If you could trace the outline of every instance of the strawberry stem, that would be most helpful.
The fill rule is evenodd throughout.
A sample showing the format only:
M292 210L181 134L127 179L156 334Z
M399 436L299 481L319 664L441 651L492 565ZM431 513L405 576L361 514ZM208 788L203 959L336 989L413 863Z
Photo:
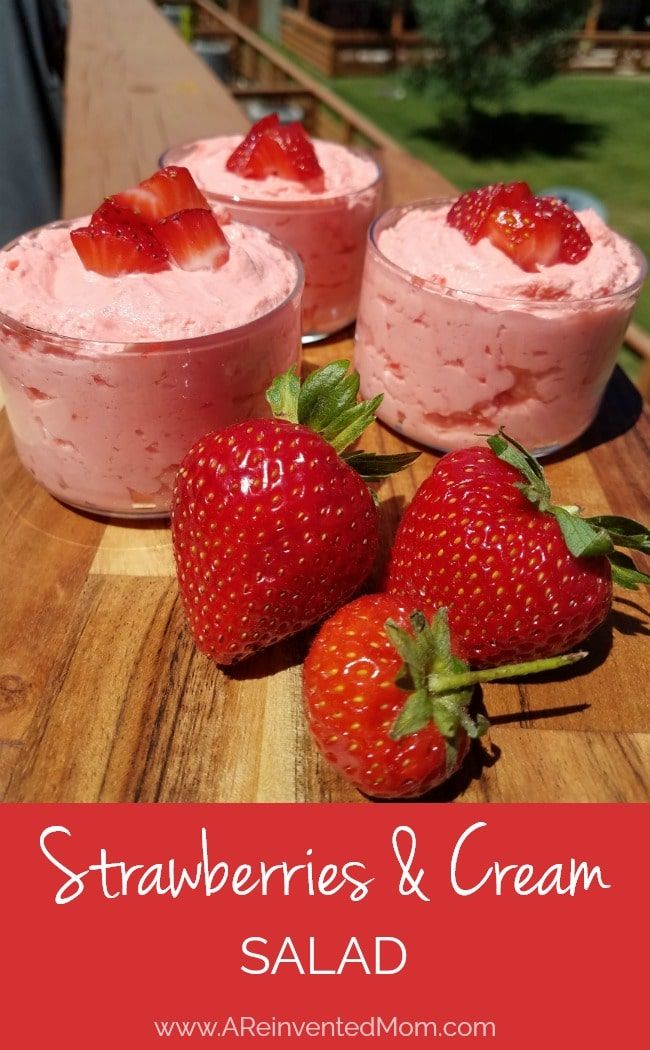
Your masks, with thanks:
M429 689L434 693L442 693L465 688L478 684L491 682L504 679L549 671L577 663L589 654L585 651L580 651L550 658L524 662L517 664L505 665L494 668L447 675L431 674L428 679Z
M474 721L468 710L475 684L552 670L571 665L584 658L588 653L579 652L473 672L467 663L453 655L447 609L440 608L429 625L421 612L415 610L410 617L412 633L390 620L385 623L386 634L404 662L394 682L409 694L389 734L395 740L418 731L433 722L445 740L451 762L459 744L459 734L463 731L472 738L480 737L490 725L481 714Z

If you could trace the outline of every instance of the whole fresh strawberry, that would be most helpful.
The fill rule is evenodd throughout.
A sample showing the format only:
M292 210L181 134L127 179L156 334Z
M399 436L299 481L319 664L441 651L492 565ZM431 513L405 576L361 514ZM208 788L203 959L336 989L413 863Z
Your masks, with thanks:
M549 660L471 672L467 664L453 655L446 610L440 608L429 626L420 611L409 614L406 600L395 594L364 595L337 611L318 633L304 665L304 693L310 730L325 758L352 784L367 794L379 797L406 798L421 795L447 780L460 766L468 750L469 738L481 737L488 725L481 715L475 722L467 711L475 684L565 666L582 658L585 653L574 653Z
M177 474L171 508L172 538L182 601L197 646L220 664L230 664L314 624L351 597L371 572L378 548L377 510L367 481L378 480L412 462L417 454L410 453L392 457L345 451L371 423L382 397L357 404L358 373L348 373L348 361L338 361L311 374L302 386L292 370L274 381L267 396L276 418L247 421L208 435L192 446Z
M650 577L637 571L630 557L614 550L615 545L650 552L650 532L644 526L623 518L608 516L581 519L577 508L555 506L540 464L516 442L502 433L489 438L486 446L477 446L446 454L419 489L402 520L391 552L386 590L405 596L425 613L446 605L456 652L475 665L496 664L509 659L531 659L566 651L581 642L606 619L611 605L612 581L635 590L638 583L650 583Z

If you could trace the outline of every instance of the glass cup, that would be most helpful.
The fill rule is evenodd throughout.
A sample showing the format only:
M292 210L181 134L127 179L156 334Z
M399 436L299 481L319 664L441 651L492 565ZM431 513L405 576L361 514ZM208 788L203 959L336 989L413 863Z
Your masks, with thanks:
M233 219L265 229L278 239L291 246L301 257L305 272L305 287L303 297L303 342L308 343L322 338L346 326L356 318L366 245L367 230L379 207L383 178L381 169L376 160L367 152L354 149L350 151L373 161L376 173L374 180L366 187L333 197L314 197L291 200L275 200L248 198L223 194L203 185L202 192L217 211L225 208ZM192 171L191 155L196 143L192 142L169 149L160 160L160 166L173 165L187 166ZM255 187L255 180L249 180L252 193Z
M37 481L57 498L77 508L113 517L168 517L173 481L178 465L192 444L204 434L250 418L271 414L264 395L273 378L300 361L300 312L303 272L299 258L282 244L278 246L293 260L296 276L294 286L285 300L259 318L232 329L201 337L163 341L96 341L35 330L0 312L0 375L5 393L6 406L18 456ZM72 228L78 221L50 225Z
M418 277L389 260L377 246L380 235L413 209L438 209L451 205L451 198L416 202L387 210L371 225L355 337L354 363L361 377L361 394L368 399L382 392L384 396L378 415L383 422L410 439L443 452L475 444L479 434L492 433L502 426L537 456L549 454L570 443L586 430L596 415L648 268L644 255L627 241L639 271L629 287L601 297L550 300L495 297L458 290Z

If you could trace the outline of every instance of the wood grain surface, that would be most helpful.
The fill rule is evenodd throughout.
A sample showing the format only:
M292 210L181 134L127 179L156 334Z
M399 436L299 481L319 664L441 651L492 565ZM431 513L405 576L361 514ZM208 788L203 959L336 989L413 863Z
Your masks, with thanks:
M0 425L0 798L15 801L368 801L337 779L312 748L302 715L301 666L311 634L299 636L225 674L194 649L179 606L167 528L157 523L108 523L66 508L43 491L17 461L4 411ZM589 640L590 658L571 673L515 684L487 686L479 699L493 722L489 738L474 750L464 768L432 801L637 801L648 799L650 632L647 597L639 592L617 593L610 623ZM247 125L232 99L147 0L73 0L68 85L64 214L70 216L90 209L102 195L151 173L164 147L199 134L226 132ZM632 385L617 371L598 419L581 442L550 463L547 470L558 502L581 504L588 513L611 512L647 519L650 422ZM412 469L385 483L381 490L384 553L403 508L436 460L425 451ZM444 194L449 184L434 172L387 153L382 157L391 174L391 199ZM306 353L307 366L351 354L350 330ZM406 448L399 437L377 424L364 444L381 452Z

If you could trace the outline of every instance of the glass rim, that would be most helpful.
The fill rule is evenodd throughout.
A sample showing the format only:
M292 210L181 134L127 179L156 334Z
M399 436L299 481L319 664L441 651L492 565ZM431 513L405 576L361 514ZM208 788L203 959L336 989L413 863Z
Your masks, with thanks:
M546 298L516 295L498 295L487 292L478 292L440 285L429 279L420 277L391 260L383 253L377 242L377 229L380 223L386 223L382 230L394 225L404 215L416 209L437 210L454 202L458 196L444 196L427 198L405 204L392 206L379 214L370 225L368 231L368 244L386 266L410 282L412 278L417 278L417 286L431 292L461 301L473 300L523 306L531 308L542 307L546 309L564 309L568 306L593 303L601 304L623 298L639 291L648 274L648 261L644 253L634 242L615 231L617 236L629 247L640 269L634 281L620 289L600 295L566 298Z
M271 211L287 208L308 210L319 206L323 208L336 205L354 198L380 186L384 177L383 167L375 155L369 150L362 147L350 146L340 143L334 143L351 152L374 163L376 171L374 179L361 188L330 196L314 196L310 198L299 197L295 198L272 199L240 196L235 194L223 194L202 186L198 186L208 199L224 204L243 205ZM197 143L220 138L230 138L230 136L207 136L188 141L168 148L160 157L158 162L160 167L164 167L167 155L176 150L186 150ZM329 141L316 138L315 141Z
M252 227L265 235L270 243L284 252L293 261L296 272L296 279L289 293L276 305L259 316L238 326L198 336L178 337L171 339L95 339L49 331L25 324L0 308L0 324L9 328L19 336L43 339L62 348L72 345L77 349L75 356L84 356L83 350L87 350L87 356L99 355L102 348L123 347L119 356L142 356L144 347L151 347L146 356L184 350L205 349L219 342L225 343L249 334L254 327L270 318L303 292L305 279L303 264L297 252L289 245L259 227ZM0 254L9 251L24 237L28 237L49 229L72 228L81 220L77 219L59 219L27 231L0 248ZM253 226L248 223L242 223L238 225Z

